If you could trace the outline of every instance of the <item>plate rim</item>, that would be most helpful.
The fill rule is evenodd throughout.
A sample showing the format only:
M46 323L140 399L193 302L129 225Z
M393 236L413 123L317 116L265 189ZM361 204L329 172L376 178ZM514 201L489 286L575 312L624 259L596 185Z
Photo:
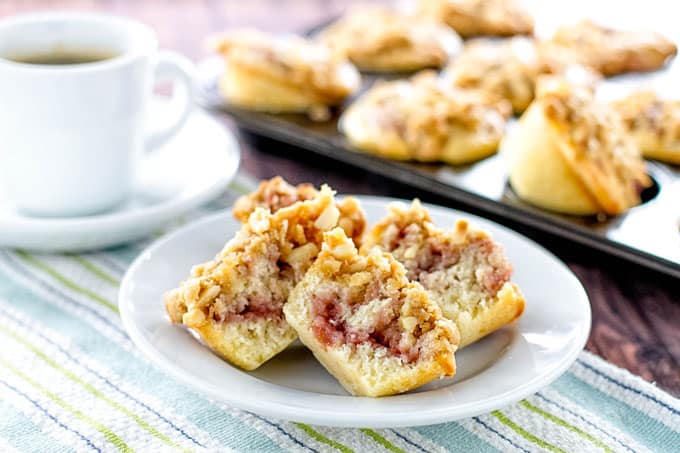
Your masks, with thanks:
M452 411L448 407L419 412L404 420L403 413L380 421L368 414L339 414L332 411L309 407L303 408L299 407L291 408L285 404L259 400L202 387L193 380L190 372L158 355L153 344L144 337L129 311L126 296L133 276L147 257L187 230L230 216L229 210L222 210L185 225L158 239L142 251L131 264L123 277L118 295L118 305L123 325L133 342L147 359L162 372L166 373L195 391L235 407L269 417L324 426L347 427L390 428L428 425L453 421L465 418L485 414L521 400L547 386L567 371L583 350L590 334L592 321L592 312L589 297L580 281L564 262L540 244L514 230L482 217L459 210L429 203L422 204L430 210L444 210L450 215L463 216L472 221L492 225L496 228L530 243L564 269L581 294L583 325L579 329L580 337L574 339L572 346L558 365L543 374L538 374L520 386L479 402L468 402ZM363 201L387 204L391 202L411 202L405 199L367 195L338 194L338 197L354 196ZM284 387L286 392L312 394L323 399L348 398L359 398L377 401L391 397L384 397L379 399L325 394ZM248 378L256 380L264 385L282 387L247 374Z

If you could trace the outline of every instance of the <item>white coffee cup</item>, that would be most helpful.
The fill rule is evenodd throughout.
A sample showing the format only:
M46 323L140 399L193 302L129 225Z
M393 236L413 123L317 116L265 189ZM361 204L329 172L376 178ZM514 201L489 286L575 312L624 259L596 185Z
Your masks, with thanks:
M12 204L20 211L30 215L47 216L79 216L105 211L124 201L132 190L137 166L143 152L153 149L173 136L185 123L193 104L193 65L189 60L175 53L157 50L158 43L152 28L137 22L122 18L88 13L53 12L17 16L0 20L0 182ZM154 125L147 116L153 85L160 79L171 79L178 82L173 89L172 114L166 116L170 124ZM84 64L33 64L16 62L32 55L43 55L51 52L111 54L111 58Z

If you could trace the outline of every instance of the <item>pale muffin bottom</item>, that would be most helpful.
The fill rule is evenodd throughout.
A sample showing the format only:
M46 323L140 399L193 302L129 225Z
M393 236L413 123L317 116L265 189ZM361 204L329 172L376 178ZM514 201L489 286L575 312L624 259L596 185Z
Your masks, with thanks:
M516 127L503 140L501 148L509 163L509 179L515 193L524 201L547 210L574 215L594 215L601 211L600 207L585 187L578 176L565 160L559 146L570 146L562 140L555 128L545 116L540 105L534 103L520 119Z

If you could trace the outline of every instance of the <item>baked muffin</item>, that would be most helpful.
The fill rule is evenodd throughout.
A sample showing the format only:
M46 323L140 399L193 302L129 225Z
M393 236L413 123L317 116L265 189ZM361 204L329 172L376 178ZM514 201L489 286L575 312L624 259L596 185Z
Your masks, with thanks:
M640 91L612 103L613 107L621 114L625 127L633 136L644 157L674 164L680 164L680 101L663 100L654 91Z
M301 184L293 187L281 177L277 177L261 182L258 188L250 194L239 197L234 205L233 212L234 217L242 223L246 223L251 214L258 208L266 208L272 213L301 201L311 200L319 194L312 184ZM362 209L358 200L354 197L345 197L336 203L339 213L338 225L344 230L346 234L354 240L355 244L359 245L366 226L365 214Z
M566 64L575 63L591 67L607 77L629 72L640 72L656 70L664 66L667 61L677 53L676 44L657 33L640 31L624 31L605 27L588 20L584 20L576 24L561 26L550 40L543 42L538 46L541 60L550 72L560 72L558 68Z
M530 14L515 0L419 0L418 9L421 15L443 22L458 32L464 38L483 35L496 36L531 35L534 30L534 21Z
M340 19L324 30L319 36L320 40L340 55L345 56L362 71L387 72L414 71L425 68L441 68L451 55L458 52L461 46L461 40L454 31L442 24L423 18L403 15L387 8L365 6L352 9Z
M355 67L345 59L337 57L326 47L297 36L274 36L251 30L236 30L211 39L210 47L225 58L225 65L219 84L220 91L226 100L233 105L249 109L274 113L306 113L323 120L328 112L328 106L336 105L357 91L360 85L360 76Z
M462 164L478 160L495 153L505 128L506 121L512 111L508 102L481 91L457 89L439 80L433 72L425 72L417 75L410 80L382 81L375 84L346 110L340 120L340 128L351 144L363 151L391 159L430 162L440 161L455 164Z
M491 93L510 102L515 113L522 113L533 99L535 81L539 70L539 66L533 41L522 36L506 40L478 39L472 40L466 43L461 54L445 68L444 79L458 88L477 89Z
M620 116L608 105L596 101L590 88L568 83L558 77L547 77L539 81L537 98L519 120L514 130L505 137L502 148L509 162L509 176L512 187L520 198L544 209L573 215L620 214L641 202L640 193L651 184L645 164L633 139L625 130Z
M231 363L247 370L253 370L288 346L298 336L285 320L282 308L294 286L300 281L320 250L324 232L336 227L339 215L331 189L325 185L314 198L281 209L272 214L268 210L257 208L235 236L213 260L193 267L187 280L165 295L166 310L173 323L182 324L198 334L208 346Z
M431 301L420 284L407 281L403 267L389 254L377 252L362 256L339 227L325 235L322 251L303 279L293 291L284 309L289 324L295 328L301 341L308 347L327 370L353 395L377 397L404 392L441 377L455 374L454 354L458 343L458 333L454 324L443 317L437 304Z
M460 334L460 349L515 320L523 313L525 301L519 289L510 280L512 268L505 255L502 246L494 242L487 232L471 227L466 220L458 220L452 229L440 229L433 224L430 215L417 199L408 207L401 203L394 203L389 206L389 213L371 229L362 248L362 254L376 249L388 253L405 266L407 278L423 286L432 300L438 304L444 316L456 323Z

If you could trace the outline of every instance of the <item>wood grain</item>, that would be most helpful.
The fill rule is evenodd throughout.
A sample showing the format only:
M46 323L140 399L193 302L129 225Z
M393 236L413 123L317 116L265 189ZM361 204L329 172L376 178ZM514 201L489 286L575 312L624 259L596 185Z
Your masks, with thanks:
M625 262L511 223L510 226L537 240L564 260L582 282L590 297L593 311L592 331L587 346L588 350L621 367L625 368L675 395L680 397L680 282ZM339 13L352 2L339 0L252 0L246 1L190 0L157 0L143 1L103 0L2 0L0 4L0 17L22 12L55 9L97 10L132 17L147 23L157 30L162 47L178 50L196 60L204 54L203 43L206 36L235 26L251 26L277 31L300 31ZM455 204L347 166L282 145L253 138L243 134L239 137L244 147L243 169L261 179L279 174L293 182L309 181L318 184L326 181L341 192L372 194L410 198L417 196L426 201L456 207ZM234 126L224 117L225 125Z

